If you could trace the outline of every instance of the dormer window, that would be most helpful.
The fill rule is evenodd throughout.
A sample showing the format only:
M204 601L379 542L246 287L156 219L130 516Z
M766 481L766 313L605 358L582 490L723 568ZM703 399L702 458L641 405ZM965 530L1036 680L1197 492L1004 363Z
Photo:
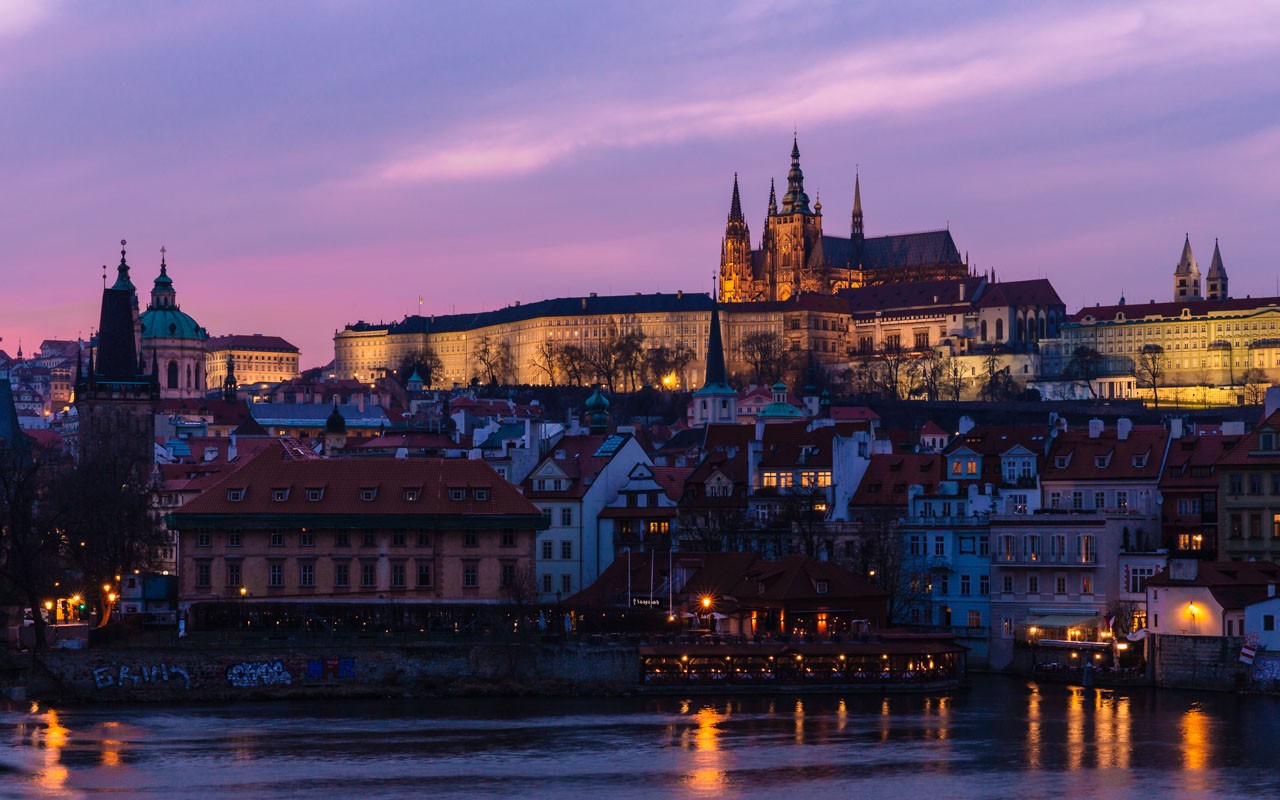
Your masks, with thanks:
M1058 456L1055 460L1055 467L1059 469L1063 469L1067 468L1069 462L1069 458L1065 456Z
M1145 455L1141 455L1139 456L1134 456L1132 460L1133 466L1135 469L1139 469L1144 468L1147 460Z
M483 502L487 502L490 496L489 489L485 488L477 488L473 490L472 496L475 501Z
M829 582L826 580L818 580L815 585L815 590L817 594L825 594L829 593Z
M241 488L227 489L227 499L231 502L240 502L244 499L245 493L245 489Z
M419 489L415 488L406 488L403 493L403 497L406 502L416 502L419 498Z
M1102 455L1104 456L1095 456L1095 468L1100 469L1104 469L1108 466L1109 460L1108 456Z
M272 491L272 498L273 502L282 502L287 501L290 493L288 488L274 488Z
M377 490L375 487L365 487L360 490L360 500L366 502L371 502L376 498Z
M450 501L460 502L465 500L466 490L462 488L453 488L449 490Z
M324 489L319 487L313 487L306 490L306 499L310 502L317 502L323 499Z
M1276 441L1274 432L1268 431L1262 433L1259 438L1259 448L1262 450L1267 451L1276 450L1275 441Z

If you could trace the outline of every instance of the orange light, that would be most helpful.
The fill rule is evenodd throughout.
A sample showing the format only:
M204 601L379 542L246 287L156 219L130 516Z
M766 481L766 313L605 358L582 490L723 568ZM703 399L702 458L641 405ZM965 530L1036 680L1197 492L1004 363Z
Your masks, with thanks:
M709 596L705 596L701 598L701 603L703 608L710 608L712 604L712 600Z

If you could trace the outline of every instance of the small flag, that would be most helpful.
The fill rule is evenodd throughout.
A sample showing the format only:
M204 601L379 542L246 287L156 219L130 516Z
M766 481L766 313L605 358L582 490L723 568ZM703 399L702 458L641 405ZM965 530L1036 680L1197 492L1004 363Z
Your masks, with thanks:
M1239 660L1244 663L1251 665L1254 661L1257 647L1247 644L1242 647Z
M1116 619L1116 615L1110 614L1105 616L1105 620L1108 630L1113 629L1115 624Z

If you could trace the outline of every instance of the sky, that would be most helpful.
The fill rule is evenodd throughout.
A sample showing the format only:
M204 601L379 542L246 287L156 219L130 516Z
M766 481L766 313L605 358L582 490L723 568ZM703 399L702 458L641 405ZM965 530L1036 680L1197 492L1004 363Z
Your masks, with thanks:
M555 2L62 3L55 0L0 0L0 349L32 351L41 339L85 336L97 324L102 265L115 266L123 238L144 305L164 247L180 305L213 335L255 332L283 336L301 348L304 367L331 361L333 331L358 320L390 321L421 312L478 311L555 296L712 289L735 171L754 241L762 234L770 178L785 182L793 133L797 131L808 193L822 200L827 233L847 236L855 171L860 175L867 236L948 227L975 269L1009 280L1048 276L1071 312L1097 302L1166 300L1186 233L1205 272L1218 237L1234 295L1280 295L1280 3L1134 2L1130 3L750 2L739 3Z

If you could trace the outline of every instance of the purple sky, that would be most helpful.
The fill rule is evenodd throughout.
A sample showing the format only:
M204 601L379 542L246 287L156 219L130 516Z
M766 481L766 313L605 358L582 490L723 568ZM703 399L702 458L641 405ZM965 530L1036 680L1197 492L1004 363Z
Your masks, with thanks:
M86 333L96 324L102 264L114 265L125 237L139 290L148 291L164 244L182 307L215 334L260 332L285 336L303 349L304 366L332 359L332 332L347 322L389 320L409 312L446 313L565 295L710 289L735 170L754 239L761 233L770 176L785 181L792 128L798 128L807 190L823 199L827 231L847 234L855 165L860 165L868 236L946 226L981 271L993 266L1004 279L1050 276L1072 312L1088 301L1166 299L1185 231L1205 271L1219 236L1234 295L1276 294L1280 187L1280 3L999 4L756 2L733 6L710 3L53 3L46 0L0 0L0 283L0 349Z

